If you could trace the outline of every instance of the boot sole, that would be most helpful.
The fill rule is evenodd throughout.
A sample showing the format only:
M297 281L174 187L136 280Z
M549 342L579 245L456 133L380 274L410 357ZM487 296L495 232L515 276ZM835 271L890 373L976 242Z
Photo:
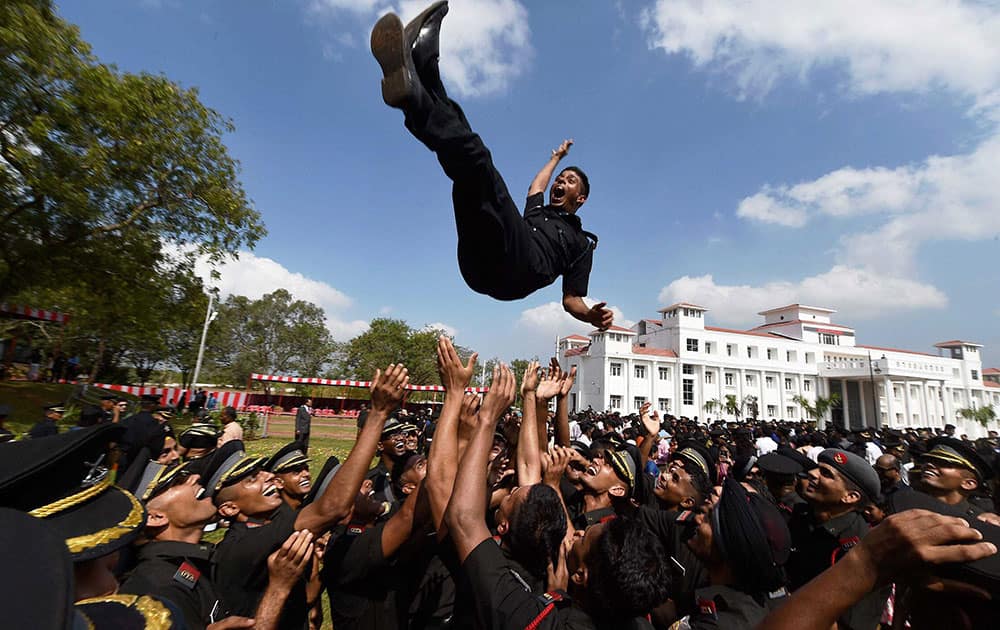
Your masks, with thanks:
M383 72L381 87L384 102L391 107L404 108L411 92L411 79L405 61L403 24L397 15L390 13L377 20L371 35L371 50Z

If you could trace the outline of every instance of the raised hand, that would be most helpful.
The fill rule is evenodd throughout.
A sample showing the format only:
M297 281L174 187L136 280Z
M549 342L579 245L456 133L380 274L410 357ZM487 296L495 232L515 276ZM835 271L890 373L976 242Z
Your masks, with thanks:
M557 159L561 159L565 157L568 153L571 147L574 143L573 139L565 139L558 148L552 151L552 156Z
M481 404L479 413L480 421L494 422L514 401L516 397L516 380L513 373L507 365L502 363L494 367L493 378L490 387Z
M554 370L550 368L543 372L536 389L536 396L539 401L547 401L559 394L561 383L561 373L558 369Z
M573 537L568 536L561 542L557 563L554 567L550 560L547 567L547 576L546 587L548 591L562 590L564 591L568 588L569 574L567 560L568 556L571 551L574 542Z
M612 325L614 316L612 311L606 307L606 302L599 302L590 307L586 314L586 320L600 330L605 330Z
M655 435L659 432L660 426L658 420L654 418L650 411L651 403L647 402L640 407L640 419L648 435Z
M532 360L528 365L522 378L521 393L523 397L528 393L535 392L538 386L540 378L539 375L539 362Z
M390 364L384 372L377 370L370 387L371 395L372 411L377 410L388 414L401 405L406 394L406 387L409 383L408 370L401 364Z
M437 362L439 375L443 386L449 391L466 389L469 385L475 370L478 353L473 353L467 362L463 364L450 339L443 335L439 337L437 351Z
M568 373L564 372L563 371L560 386L559 397L563 398L569 394L574 384L577 373L577 368L574 364Z
M576 452L571 448L555 445L547 453L542 453L541 457L544 483L558 490L560 482L567 467L572 458L572 453Z
M268 556L267 563L269 575L269 583L290 590L301 576L311 561L314 553L313 534L308 530L293 532L280 548Z

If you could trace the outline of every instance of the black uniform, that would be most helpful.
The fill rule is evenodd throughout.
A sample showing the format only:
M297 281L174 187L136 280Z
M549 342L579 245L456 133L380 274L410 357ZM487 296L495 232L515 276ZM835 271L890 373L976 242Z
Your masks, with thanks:
M163 432L163 428L150 411L140 411L140 412L121 421L126 430L121 442L120 447L122 454L119 460L119 469L124 470L132 461L140 448L148 443L157 432Z
M493 164L491 154L478 135L473 132L460 107L453 101L438 100L430 111L406 117L407 128L436 155L446 174L453 182L453 201L458 237L458 256L461 273L471 289L501 300L520 299L549 284L562 274L564 294L583 297L587 294L593 251L598 237L583 231L579 217L544 204L543 193L528 197L523 218L510 196L505 183Z
M824 523L816 523L809 504L801 504L796 507L789 525L792 538L792 550L786 568L792 590L799 588L838 561L866 535L870 528L860 513L852 511L833 518ZM879 623L883 607L888 596L888 590L883 588L872 592L842 615L838 622L838 627L843 629L858 630L874 629Z
M574 519L573 524L576 529L585 529L592 525L606 522L612 519L616 518L617 514L613 508L608 507L581 513Z
M207 543L198 544L170 541L155 541L140 547L138 553L138 563L120 587L120 592L140 595L149 594L168 599L176 605L183 615L189 629L200 630L228 615L228 611L221 601L212 580L213 566L212 559L213 547Z
M33 438L40 438L58 434L58 427L55 421L50 418L46 418L36 423L28 432L28 437Z
M740 630L753 630L764 618L770 612L769 608L749 594L728 586L710 586L697 589L695 593L697 609L689 616L689 627L693 630L711 629Z
M368 471L364 479L373 481L373 498L381 502L388 502L396 506L397 500L393 491L391 481L391 474L381 458L377 465Z
M216 547L215 562L215 583L223 599L231 608L231 614L240 616L253 617L268 583L267 557L282 545L295 530L296 511L277 509L273 515L273 520L266 524L234 522L224 538ZM279 628L300 629L307 626L308 608L304 580L300 580L292 590L285 605Z
M395 593L395 570L391 569L392 560L384 557L381 546L385 522L372 527L340 526L335 529L325 556L321 577L331 603L331 621L337 630L390 630L399 627Z
M797 492L793 491L779 498L777 506L781 515L785 518L786 524L790 521L795 510L796 506L805 504L805 502Z
M702 562L695 556L686 543L690 533L690 529L678 523L679 512L662 510L647 506L641 506L634 516L659 538L666 552L673 560L671 564L675 579L671 591L671 599L674 601L678 616L684 616L695 612L695 594L699 588L708 587L708 574Z
M593 629L595 625L588 615L574 606L564 597L558 600L534 593L522 574L514 568L515 564L506 559L494 539L485 539L467 557L462 568L471 585L478 620L481 628L488 630L498 630L533 627L539 629L569 628L578 629Z

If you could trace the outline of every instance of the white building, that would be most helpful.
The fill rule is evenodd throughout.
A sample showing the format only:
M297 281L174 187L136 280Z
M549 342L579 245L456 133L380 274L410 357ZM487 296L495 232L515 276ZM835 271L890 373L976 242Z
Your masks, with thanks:
M761 419L803 420L804 410L794 399L798 395L811 403L836 391L843 403L819 420L820 427L831 421L851 427L942 427L948 422L956 425L957 431L976 438L985 434L984 427L959 417L958 409L990 405L1000 412L1000 383L984 379L979 343L957 340L936 344L937 354L856 344L854 329L831 322L832 309L794 304L761 312L765 322L749 331L707 326L705 320L706 308L683 302L660 309L661 318L641 320L630 329L613 327L604 332L568 336L559 340L560 363L565 367L577 366L577 377L570 397L570 409L619 409L623 414L635 412L648 400L659 410L678 416L736 419L718 408L706 413L706 402L735 400L745 416L753 396Z

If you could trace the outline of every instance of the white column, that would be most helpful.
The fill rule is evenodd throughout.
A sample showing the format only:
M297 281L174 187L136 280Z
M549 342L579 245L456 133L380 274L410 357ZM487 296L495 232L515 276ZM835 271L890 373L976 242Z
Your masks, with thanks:
M816 380L816 395L826 397L829 395L829 386L828 379L824 377L820 377L817 373ZM830 411L828 411L824 416L818 419L817 426L820 430L825 430Z
M848 394L845 379L841 379L841 393L843 416L845 430L850 431L852 427L848 405Z
M904 393L904 406L905 410L904 417L904 426L908 427L912 425L912 408L910 390L910 381L903 381Z
M868 410L868 405L866 400L866 396L864 388L865 383L862 381L858 381L859 399L859 405L861 412L861 418L863 426L875 426L874 424L870 425L869 424L867 416Z
M896 426L894 408L894 395L892 382L888 375L883 378L883 383L885 391L886 401L886 413L887 419L886 426L892 427Z
M783 418L786 420L790 420L786 415L785 391L784 382L784 373L778 370L776 380L776 385L778 389L778 403L779 411L778 418Z
M921 418L921 424L924 426L932 426L927 399L927 390L926 381L921 381L919 387L921 402L920 408Z
M949 423L953 423L954 419L954 413L952 405L952 391L944 386L944 381L942 381L942 401L944 412L944 420L942 425Z

